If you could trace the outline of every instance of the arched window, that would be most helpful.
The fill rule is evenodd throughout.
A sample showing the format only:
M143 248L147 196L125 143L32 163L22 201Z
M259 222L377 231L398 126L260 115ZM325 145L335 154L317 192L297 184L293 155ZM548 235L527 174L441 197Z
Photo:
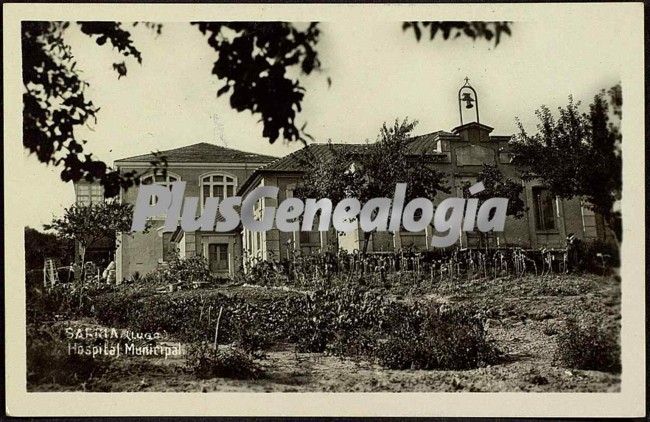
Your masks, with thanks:
M153 173L146 175L141 178L141 183L146 185L155 183L166 187L171 189L171 183L182 180L179 176L169 172L165 174L159 173ZM157 197L153 196L151 199L151 205L154 205L157 201Z
M204 204L206 199L211 197L222 198L235 196L237 185L237 179L233 176L221 173L212 173L201 176L201 204Z

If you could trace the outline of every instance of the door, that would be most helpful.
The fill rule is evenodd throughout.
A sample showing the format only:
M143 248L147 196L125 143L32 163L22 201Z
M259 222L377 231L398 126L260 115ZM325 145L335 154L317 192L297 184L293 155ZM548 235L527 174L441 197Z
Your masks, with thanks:
M229 268L229 263L228 244L219 244L213 243L208 245L209 259L209 268L212 273L219 273L228 272Z

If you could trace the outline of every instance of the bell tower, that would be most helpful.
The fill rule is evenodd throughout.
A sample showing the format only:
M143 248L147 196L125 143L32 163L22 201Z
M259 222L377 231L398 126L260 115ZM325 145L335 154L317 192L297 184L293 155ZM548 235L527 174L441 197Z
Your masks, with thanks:
M489 141L489 134L494 129L480 123L478 95L475 89L470 85L468 77L465 77L465 82L458 91L458 100L460 125L451 131L460 136L463 141L474 142L482 142Z
M465 79L465 84L459 89L458 94L459 115L460 119L460 125L462 126L466 123L473 121L471 120L466 121L468 122L464 122L463 115L463 102L465 103L464 106L465 110L470 111L468 110L475 109L475 122L480 124L479 115L478 100L478 96L475 89L469 84L469 79L467 76Z

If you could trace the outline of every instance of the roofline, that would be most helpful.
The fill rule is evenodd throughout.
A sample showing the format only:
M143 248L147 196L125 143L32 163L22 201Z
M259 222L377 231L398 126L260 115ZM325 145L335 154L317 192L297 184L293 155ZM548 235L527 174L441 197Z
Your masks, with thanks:
M208 167L233 168L242 167L263 166L275 160L271 160L267 162L241 162L237 163L227 162L179 162L167 161L167 167L193 168ZM123 168L138 167L153 167L151 161L125 161L117 160L113 162L115 166Z
M490 133L494 128L485 124L477 122L467 122L469 123L462 124L453 128L451 133L457 134L457 132L461 129L462 129L473 126L477 126L484 129L488 129Z
M265 174L275 174L280 173L297 175L305 173L305 170L285 169L273 169L257 168L251 175L239 188L237 192L239 196L249 189L250 186L254 184L258 180ZM408 154L413 157L423 155L436 156L446 156L449 154L442 152L434 152L436 153L414 154Z
M243 184L239 186L237 193L239 194L244 192L248 190L250 186L254 184L257 180L261 179L264 174L271 174L282 173L286 174L299 175L306 172L303 170L293 170L271 169L257 169L245 180Z
M243 196L243 193L248 191L250 186L254 185L254 182L260 180L261 178L261 173L257 170L256 170L246 179L242 185L238 187L237 194L239 196Z
M277 160L283 159L297 153L314 145L329 145L329 142L313 142L305 146L282 157L277 157L276 159L264 164L253 172L238 189L238 195L245 193L254 183L261 179L263 174L285 173L296 174L300 174L305 172L304 170L286 169L269 169L265 167ZM436 132L414 136L409 139L414 142L417 138L433 135L435 139L441 139L456 140L461 138L459 134L446 132L442 133ZM424 156L448 156L448 153L440 151L429 151L431 152L413 153L406 154L411 157ZM368 144L364 143L333 143L332 141L331 145L362 146ZM496 135L489 138L510 138L508 135L502 136ZM488 125L480 125L490 128Z

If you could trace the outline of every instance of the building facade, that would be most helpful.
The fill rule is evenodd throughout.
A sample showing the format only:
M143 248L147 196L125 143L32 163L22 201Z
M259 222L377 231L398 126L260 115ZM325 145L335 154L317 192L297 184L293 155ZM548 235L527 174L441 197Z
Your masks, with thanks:
M571 234L583 240L602 238L606 235L604 225L579 197L568 200L554 197L540 180L522 181L507 148L510 136L491 135L493 128L475 121L455 127L451 132L440 131L416 137L411 140L409 148L413 156L427 160L431 166L447 175L447 185L451 188L448 194L439 192L434 199L434 205L449 197L462 197L463 186L467 183L474 184L484 164L496 165L506 177L522 182L526 211L522 218L507 217L505 231L492 234L487 240L491 246L520 246L524 248L560 248L565 246L567 236ZM305 232L285 233L274 228L266 232L253 232L243 228L242 237L243 248L247 255L262 259L288 258L296 249L303 253L342 249L350 251L363 249L364 236L360 229L344 234L337 233L332 229L327 232ZM286 198L291 197L305 170L304 162L309 157L325 157L332 148L358 148L358 144L312 144L294 153L274 161L256 170L240 189L239 195L244 196L258 186L275 186L279 188L278 199L264 198L258 205L258 210L268 207L275 207ZM405 231L373 233L367 247L367 251L393 251L402 249L431 250L430 240L435 231L430 225L426 231L415 233ZM477 234L462 232L457 247L478 247L479 241Z
M446 174L450 193L439 192L434 199L434 205L451 196L461 197L465 183L474 183L484 164L496 165L505 176L521 182L526 210L522 218L507 217L505 230L486 240L492 246L520 246L524 248L563 248L570 233L583 240L598 239L605 240L611 235L602 220L578 197L569 200L553 197L539 180L522 181L508 151L509 136L492 135L492 127L473 122L454 128L451 132L439 131L412 138L409 148L414 157L424 158L436 169ZM211 272L218 277L231 277L241 270L245 260L271 260L289 258L297 253L308 254L342 249L352 251L363 249L364 236L360 229L347 233L338 233L332 228L326 232L317 231L286 233L274 228L265 232L254 232L241 227L229 232L203 231L185 233L179 228L173 232L163 232L164 216L151 218L152 227L147 233L117 234L115 246L102 241L93 247L88 257L102 266L111 260L116 260L116 280L147 274L165 263L176 251L180 257L202 256L206 258ZM200 143L160 153L167 158L166 172L152 173L150 163L156 157L148 154L116 160L115 167L124 171L135 171L145 175L140 179L143 184L154 183L168 186L175 181L186 181L185 195L200 197L199 214L205 200L210 197L244 196L259 186L275 186L279 188L278 198L265 198L256 205L256 219L265 207L277 207L285 198L292 197L304 173L306 157L325 158L332 148L349 149L359 148L362 144L312 144L281 158L245 152L205 143ZM371 252L392 251L407 249L432 250L430 240L435 230L431 226L419 234L405 231L373 233L366 249ZM81 181L75 184L76 204L87 205L104 200L102 188L98 184ZM478 237L470 233L462 232L456 247L478 247ZM120 193L120 202L134 204L138 194L138 186Z
M186 181L185 196L200 197L199 214L206 199L210 197L224 198L235 195L240 185L252 175L255 169L272 161L275 157L245 152L206 143L199 143L188 146L158 153L158 157L165 156L167 163L166 172L150 172L151 163L155 158L152 153L118 160L114 164L118 170L146 173L141 178L142 184L155 183L169 187L173 181ZM231 277L239 269L242 259L241 237L237 229L229 232L201 231L186 234L179 228L173 232L163 232L164 216L151 218L152 226L147 233L118 234L117 249L115 255L117 281L137 275L144 275L156 269L159 265L163 264L177 251L182 258L200 255L206 258L211 272L219 277ZM135 204L139 188L134 187L120 193L120 200L124 203Z
M434 205L449 197L462 197L464 185L475 183L484 164L497 166L504 176L521 183L525 212L522 218L507 217L504 232L485 234L480 239L476 233L462 232L455 247L499 246L518 246L531 249L564 247L569 234L584 240L606 240L612 236L600 217L594 214L580 198L564 199L554 197L540 180L522 180L509 151L510 136L492 135L493 128L479 122L478 97L467 81L459 91L460 125L449 131L439 131L411 138L408 153L446 175L450 193L439 192L434 199ZM169 187L175 181L186 181L185 195L200 198L197 214L201 213L205 199L212 197L224 198L236 195L243 197L259 186L273 186L279 189L278 198L264 198L255 205L255 218L261 218L264 207L278 207L284 199L292 197L304 174L309 160L327 158L333 149L360 150L362 144L312 144L281 158L240 151L206 143L200 143L159 153L142 155L117 160L114 165L118 170L139 172L143 184L154 183ZM327 231L283 232L274 227L264 232L254 232L240 226L230 232L200 231L184 233L180 226L173 232L163 232L164 216L151 218L152 227L147 233L117 234L115 256L117 281L146 274L163 265L177 252L180 257L203 256L207 261L211 272L218 277L231 277L252 261L285 259L300 254L309 254L343 249L348 251L363 250L365 241L364 235L359 228L348 233L337 233L332 227ZM366 249L371 252L394 251L409 249L424 251L434 249L430 243L435 229L431 225L419 234L406 231L372 233ZM89 204L104 197L99 186L80 182L75 186L78 203ZM120 202L135 204L139 188L135 187L120 193ZM161 157L167 158L166 172L151 173L151 162ZM475 110L475 120L463 123L464 110Z

